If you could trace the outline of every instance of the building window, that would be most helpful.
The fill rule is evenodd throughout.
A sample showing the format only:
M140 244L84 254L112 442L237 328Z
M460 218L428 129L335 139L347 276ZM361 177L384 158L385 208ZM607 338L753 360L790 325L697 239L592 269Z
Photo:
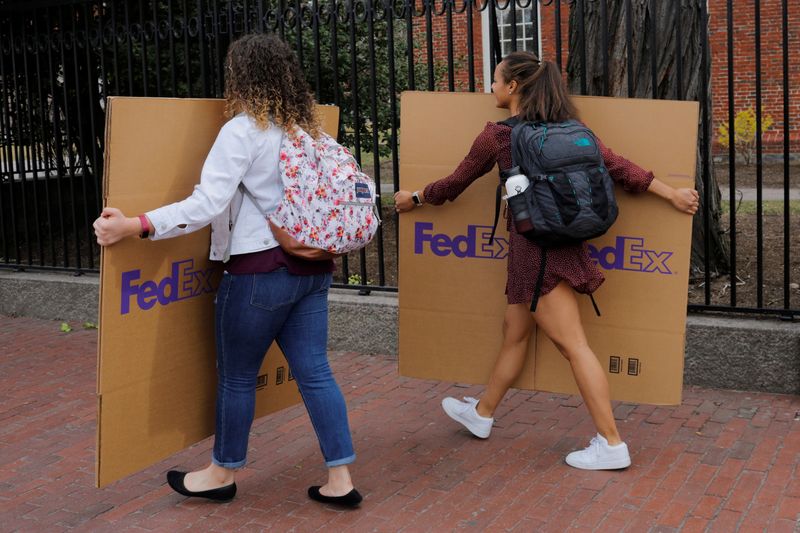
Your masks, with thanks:
M517 50L523 50L539 52L538 33L538 28L534 26L532 14L534 10L530 7L519 9L513 14L510 6L503 11L497 10L498 25L502 56L504 56L513 51L512 42L512 28L513 16L516 16L516 23L517 33L516 37L517 45Z
M534 51L541 58L540 21L540 6L538 1L531 1L529 6L524 8L519 7L512 13L514 2L510 0L503 9L495 8L501 52L502 57L513 51L512 36L512 28L514 17L516 21L516 50ZM493 74L491 70L491 48L490 43L491 33L489 12L487 8L482 15L482 29L483 65L485 85L485 91L490 92Z

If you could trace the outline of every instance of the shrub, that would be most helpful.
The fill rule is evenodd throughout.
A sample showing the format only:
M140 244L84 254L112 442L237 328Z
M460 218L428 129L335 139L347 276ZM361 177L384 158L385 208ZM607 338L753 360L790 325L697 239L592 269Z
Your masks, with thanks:
M755 152L756 138L756 126L757 124L755 111L750 107L736 114L734 121L734 145L736 153L742 157L746 165L750 165ZM719 136L718 140L722 146L729 148L730 136L729 123L726 121L719 126L718 131ZM770 115L763 115L761 122L761 131L762 135L773 125L774 121Z

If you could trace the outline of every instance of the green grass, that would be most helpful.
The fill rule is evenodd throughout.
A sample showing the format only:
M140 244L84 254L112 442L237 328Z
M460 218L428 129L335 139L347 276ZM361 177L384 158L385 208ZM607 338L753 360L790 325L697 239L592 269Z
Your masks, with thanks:
M374 162L374 153L368 152L362 150L361 157L361 167L364 168L372 169Z
M784 209L784 202L779 200L762 201L762 211L764 215L774 216L777 215L783 215ZM737 214L744 215L755 215L757 211L757 207L756 202L752 200L738 202ZM792 215L800 215L800 200L793 200L789 202L789 213ZM721 203L722 214L729 214L730 210L730 202L724 199Z

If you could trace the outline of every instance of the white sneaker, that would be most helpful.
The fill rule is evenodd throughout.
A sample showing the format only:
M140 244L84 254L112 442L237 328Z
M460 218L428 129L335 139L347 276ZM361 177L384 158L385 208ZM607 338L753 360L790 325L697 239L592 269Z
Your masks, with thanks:
M480 438L489 438L494 418L480 416L476 411L477 399L470 397L464 397L462 401L451 397L447 397L442 400L442 408L449 417L465 426L471 433Z
M605 438L601 435L597 433L596 437L592 438L588 447L583 450L571 452L566 457L566 463L573 467L586 470L611 470L622 469L630 466L631 462L627 446L624 442L614 446L610 446Z

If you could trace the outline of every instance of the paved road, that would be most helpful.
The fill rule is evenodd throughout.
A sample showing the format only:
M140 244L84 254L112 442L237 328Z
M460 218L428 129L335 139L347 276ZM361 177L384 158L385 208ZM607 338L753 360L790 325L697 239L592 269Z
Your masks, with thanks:
M765 201L783 201L784 197L784 190L781 188L762 188L762 199ZM755 188L740 188L736 187L736 198L746 201L755 201L757 197L757 192ZM800 188L794 188L790 190L790 201L796 200L800 200ZM721 194L723 200L729 199L729 187L720 187Z
M146 470L103 489L94 488L96 332L75 326L71 334L60 333L58 322L0 316L0 530L5 531L197 531L410 531L615 531L647 532L740 531L797 532L800 520L800 397L688 388L679 407L615 404L615 415L632 452L633 466L622 472L589 472L572 469L563 463L564 453L584 445L593 428L579 397L516 390L502 405L490 440L473 439L443 415L438 404L444 395L474 395L480 388L399 377L391 357L332 352L332 364L347 399L358 457L353 469L358 488L366 497L359 511L341 511L307 500L305 489L325 477L321 456L305 411L299 405L257 421L252 431L250 463L238 476L239 494L231 504L192 501L174 493L163 483L166 469L197 468L208 463L211 443L208 439Z

